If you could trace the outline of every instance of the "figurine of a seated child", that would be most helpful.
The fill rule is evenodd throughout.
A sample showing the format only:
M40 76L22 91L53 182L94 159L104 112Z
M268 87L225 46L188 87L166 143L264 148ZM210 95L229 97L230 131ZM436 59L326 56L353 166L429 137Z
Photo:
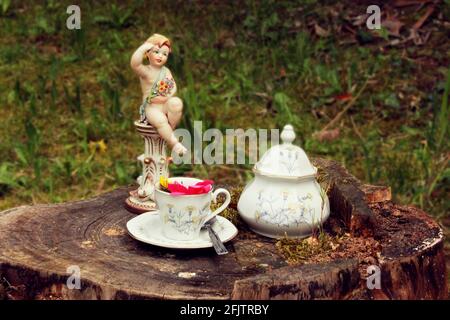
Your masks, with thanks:
M156 128L159 134L168 144L171 149L176 153L182 155L188 150L181 144L175 136L173 131L181 119L183 104L181 99L174 96L177 89L174 79L169 69L164 66L171 51L171 43L169 39L162 35L158 34L153 34L150 38L135 51L131 58L130 64L132 68L139 77L143 96L143 102L140 108L140 121L151 125ZM145 56L149 61L148 65L142 64Z

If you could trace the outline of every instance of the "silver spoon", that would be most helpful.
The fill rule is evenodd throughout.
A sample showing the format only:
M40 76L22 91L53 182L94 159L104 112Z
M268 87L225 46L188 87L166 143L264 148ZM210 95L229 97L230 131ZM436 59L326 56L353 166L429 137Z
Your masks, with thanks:
M227 249L226 248L215 231L213 230L212 225L217 221L216 217L213 217L213 218L207 221L202 227L202 229L206 228L208 230L209 236L212 242L213 246L215 250L218 255L223 255L228 253Z

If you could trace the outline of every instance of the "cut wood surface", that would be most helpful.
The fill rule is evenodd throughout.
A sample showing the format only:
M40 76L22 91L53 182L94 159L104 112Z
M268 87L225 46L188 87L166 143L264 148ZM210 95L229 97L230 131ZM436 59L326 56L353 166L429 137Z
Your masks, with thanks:
M328 180L331 211L330 221L342 221L344 231L356 238L367 238L380 243L380 252L371 261L381 269L381 289L368 290L364 270L369 263L356 257L340 259L317 264L289 265L275 246L273 240L256 235L242 227L237 237L227 244L230 254L218 257L212 248L197 250L171 250L140 243L127 235L126 222L136 216L123 207L130 188L122 188L89 200L53 205L24 206L0 212L0 298L21 299L272 299L442 299L447 297L446 273L443 249L443 231L431 218L416 208L399 206L392 202L389 188L364 185L334 161L315 158L314 162ZM74 266L79 267L81 278L81 289L67 288L66 282Z

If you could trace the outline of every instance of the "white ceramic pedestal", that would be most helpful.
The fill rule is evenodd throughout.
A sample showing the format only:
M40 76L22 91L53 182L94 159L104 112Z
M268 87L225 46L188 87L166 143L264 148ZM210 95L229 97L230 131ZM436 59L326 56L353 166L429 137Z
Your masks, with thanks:
M125 203L128 210L137 213L152 211L156 210L156 205L154 201L154 191L156 186L159 182L161 176L168 177L168 160L166 147L166 143L159 135L154 127L145 123L139 121L135 121L135 126L139 134L143 137L145 145L144 153L137 158L142 163L143 169L143 174L138 177L137 181L139 185L138 189L131 191L130 196L126 199Z

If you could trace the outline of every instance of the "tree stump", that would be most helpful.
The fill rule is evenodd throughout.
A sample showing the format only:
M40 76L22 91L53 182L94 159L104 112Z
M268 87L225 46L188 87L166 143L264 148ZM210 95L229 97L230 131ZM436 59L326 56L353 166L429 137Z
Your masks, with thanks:
M135 216L122 206L130 188L122 188L89 200L53 205L24 206L0 212L0 298L21 299L323 299L447 299L447 288L442 229L427 214L413 207L398 205L392 202L389 188L364 185L333 160L314 159L329 186L328 193L330 199L331 213L325 230L347 235L349 241L377 243L373 251L363 248L350 256L343 251L321 263L308 262L298 265L289 264L277 248L274 240L256 235L239 223L239 235L227 244L230 254L218 257L212 248L208 249L181 251L156 247L138 242L127 235L126 222ZM376 265L380 271L380 289L370 289L366 282L368 265ZM80 269L81 289L69 289L66 284L74 266Z

